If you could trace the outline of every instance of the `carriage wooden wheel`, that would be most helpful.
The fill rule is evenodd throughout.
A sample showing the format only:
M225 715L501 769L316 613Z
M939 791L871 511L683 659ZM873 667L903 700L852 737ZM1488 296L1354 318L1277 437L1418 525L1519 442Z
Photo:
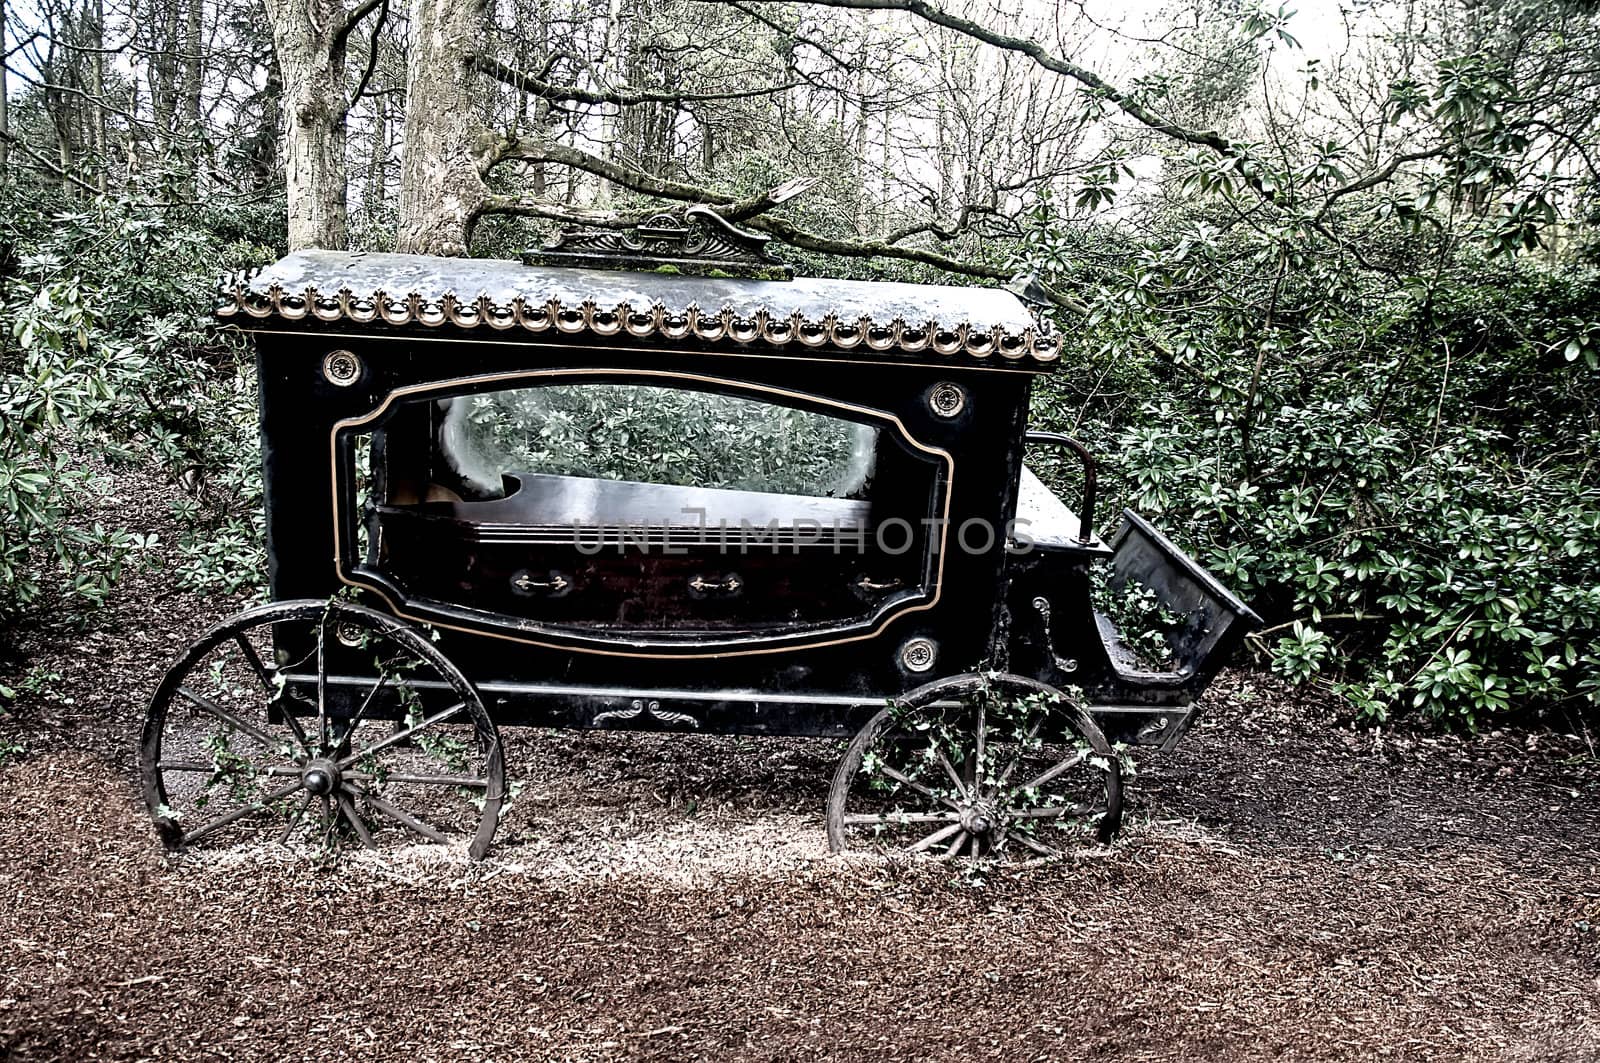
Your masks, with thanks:
M341 601L295 600L250 609L205 632L173 665L153 696L144 727L140 761L144 795L162 840L172 849L266 838L333 849L463 839L473 860L487 852L505 795L503 756L498 734L471 682L419 632L389 616Z
M933 682L904 694L870 720L851 743L833 779L826 820L832 850L865 849L926 854L943 859L964 857L1007 859L1053 857L1084 843L1105 843L1116 833L1121 821L1121 770L1116 752L1086 712L1063 692L1027 678L1006 674L965 674Z

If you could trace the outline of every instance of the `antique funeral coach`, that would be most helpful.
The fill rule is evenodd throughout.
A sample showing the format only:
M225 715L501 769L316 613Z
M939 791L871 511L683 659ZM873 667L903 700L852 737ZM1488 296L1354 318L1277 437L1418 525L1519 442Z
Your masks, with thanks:
M306 251L225 285L218 315L252 335L258 364L271 602L217 624L183 653L152 696L141 752L142 786L158 831L171 848L261 836L326 845L463 840L474 859L485 854L510 793L501 726L812 736L849 740L826 804L832 848L884 848L948 857L1050 857L1078 839L1106 841L1120 822L1123 749L1172 746L1191 724L1196 698L1258 619L1137 513L1124 512L1107 539L1095 527L1095 461L1071 438L1028 430L1030 387L1063 361L1063 339L1009 290L796 278L752 235L700 207L626 231L566 234L519 262ZM1154 656L1097 600L1145 600L1165 622ZM1069 488L1064 502L1035 472Z

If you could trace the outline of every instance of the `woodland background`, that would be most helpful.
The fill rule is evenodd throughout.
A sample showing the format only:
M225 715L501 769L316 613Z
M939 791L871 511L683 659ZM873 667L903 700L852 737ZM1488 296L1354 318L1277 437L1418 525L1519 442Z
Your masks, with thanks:
M243 344L208 318L216 277L305 245L504 256L566 221L620 226L667 206L704 202L777 238L801 273L988 284L1033 272L1052 293L1068 364L1035 394L1034 425L1076 433L1100 453L1112 495L1153 517L1269 619L1255 650L1285 677L1330 688L1366 720L1405 715L1465 728L1541 721L1576 730L1600 721L1600 3L1562 0L1306 3L1304 12L1228 0L1118 5L1053 0L472 0L23 0L5 4L0 146L0 644L27 625L76 623L131 566L156 565L181 586L237 591L263 579L253 372ZM165 468L184 535L176 543L88 518L124 468Z

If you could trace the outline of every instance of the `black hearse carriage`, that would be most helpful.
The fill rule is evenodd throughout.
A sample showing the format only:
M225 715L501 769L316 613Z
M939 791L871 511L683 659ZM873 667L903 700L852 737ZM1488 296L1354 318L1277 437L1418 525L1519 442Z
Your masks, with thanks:
M1094 533L1095 463L1072 439L1027 430L1031 381L1059 366L1063 345L1007 290L793 278L760 244L702 207L627 233L570 234L519 262L305 251L225 287L218 315L252 334L257 348L272 602L213 627L178 660L153 696L142 744L143 788L158 830L172 848L255 835L362 844L465 836L481 858L509 793L498 725L852 737L827 800L828 837L834 850L866 845L950 855L1053 854L1076 835L1106 840L1121 820L1120 745L1170 747L1191 723L1191 704L1258 618L1141 517L1125 511L1110 542ZM1097 569L1111 596L1145 596L1172 622L1161 661L1145 661L1090 596ZM1071 472L1077 513L1046 488L1027 463Z

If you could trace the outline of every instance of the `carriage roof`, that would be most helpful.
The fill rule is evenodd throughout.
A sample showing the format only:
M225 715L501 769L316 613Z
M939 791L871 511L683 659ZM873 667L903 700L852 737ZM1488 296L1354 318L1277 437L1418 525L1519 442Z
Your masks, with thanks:
M524 264L516 261L359 252L305 251L294 253L253 275L236 277L222 286L218 315L224 319L252 329L375 327L386 331L446 333L464 339L563 336L731 346L755 356L801 347L829 355L883 364L914 356L924 363L931 354L954 368L986 366L1036 372L1051 370L1060 357L1061 335L1041 328L1020 299L1002 289L814 278L770 280L688 275L666 267L651 272Z

